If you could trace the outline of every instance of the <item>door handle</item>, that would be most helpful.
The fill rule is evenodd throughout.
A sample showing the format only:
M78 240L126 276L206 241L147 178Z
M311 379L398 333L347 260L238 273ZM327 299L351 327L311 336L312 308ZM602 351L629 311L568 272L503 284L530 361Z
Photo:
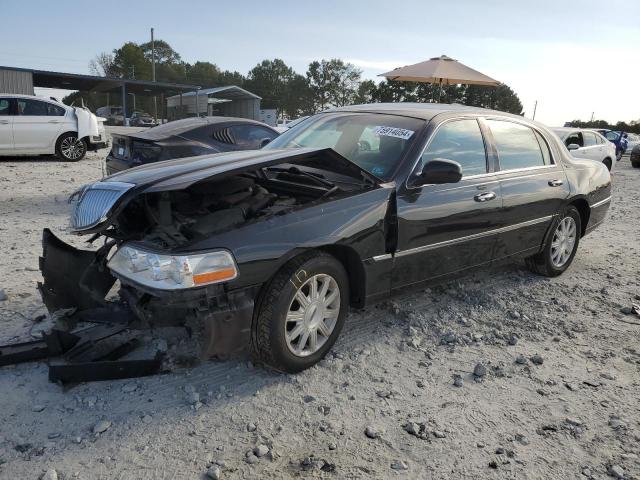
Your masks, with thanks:
M553 187L557 187L563 185L564 182L563 181L558 179L553 179L555 180L550 180L548 183L549 186Z
M49 120L48 124L49 123L59 123L59 121L57 120Z
M7 120L0 120L0 124L9 124L9 121Z
M474 196L474 200L478 202L484 202L492 200L496 198L496 194L493 192L484 192Z

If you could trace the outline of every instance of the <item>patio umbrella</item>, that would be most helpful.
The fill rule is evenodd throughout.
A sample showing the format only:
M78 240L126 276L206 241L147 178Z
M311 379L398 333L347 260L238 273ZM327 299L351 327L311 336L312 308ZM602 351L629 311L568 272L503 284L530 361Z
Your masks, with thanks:
M498 86L499 82L445 55L432 58L426 61L407 66L397 68L391 71L378 75L385 77L390 80L429 83L437 84L439 86L438 91L438 101L440 100L441 88L443 84L447 85L452 84L470 84L490 86Z

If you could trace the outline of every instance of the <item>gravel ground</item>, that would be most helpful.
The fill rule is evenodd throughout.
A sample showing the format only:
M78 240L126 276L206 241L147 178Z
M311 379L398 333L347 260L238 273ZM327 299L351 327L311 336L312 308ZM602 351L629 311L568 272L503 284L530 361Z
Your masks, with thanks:
M561 278L548 279L531 274L519 264L481 273L441 286L405 295L351 315L333 352L316 367L297 375L282 375L252 366L246 358L225 362L210 362L168 374L141 379L83 384L66 389L48 382L46 362L0 367L0 478L108 479L174 479L227 478L626 478L640 478L640 317L620 311L639 301L640 171L631 169L627 156L615 171L612 207L606 223L582 241L573 265ZM41 231L45 226L79 246L82 240L67 235L67 197L81 184L100 178L103 150L78 163L62 163L52 159L6 159L0 162L0 286L8 298L0 303L0 343L27 339L39 325L32 320L45 312L36 290Z

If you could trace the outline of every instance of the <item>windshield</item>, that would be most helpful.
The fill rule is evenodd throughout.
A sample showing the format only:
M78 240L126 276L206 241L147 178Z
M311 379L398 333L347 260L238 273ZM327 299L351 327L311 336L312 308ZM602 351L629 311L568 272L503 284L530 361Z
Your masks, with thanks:
M331 148L365 170L382 179L387 180L391 178L403 155L407 151L417 135L417 131L423 126L424 120L393 115L364 113L329 113L318 115L285 132L263 148L266 149L297 148Z

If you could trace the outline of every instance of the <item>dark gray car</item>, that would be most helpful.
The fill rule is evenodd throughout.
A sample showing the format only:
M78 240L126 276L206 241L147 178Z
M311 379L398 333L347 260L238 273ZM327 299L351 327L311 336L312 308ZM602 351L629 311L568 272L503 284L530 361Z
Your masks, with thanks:
M263 123L248 119L228 117L204 117L183 119L154 127L144 131L128 134L113 134L112 139L112 148L106 160L106 170L109 175L140 165L172 159L240 150L253 150L261 148L279 135L275 129Z

